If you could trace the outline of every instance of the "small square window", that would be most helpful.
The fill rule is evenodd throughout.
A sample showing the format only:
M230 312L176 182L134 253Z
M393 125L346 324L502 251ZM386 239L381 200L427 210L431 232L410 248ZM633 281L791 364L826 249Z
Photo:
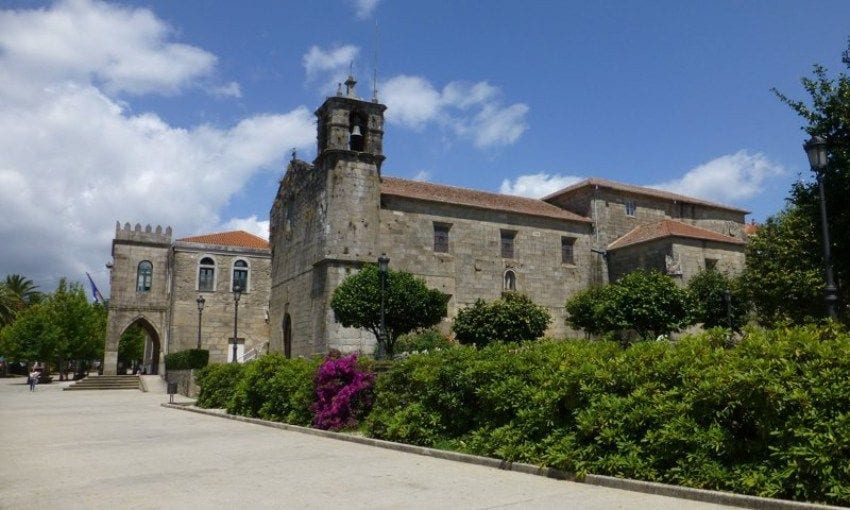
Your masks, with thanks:
M514 240L517 232L511 231L507 231L503 230L501 233L501 256L504 258L514 258Z
M708 270L715 270L717 269L718 259L710 258L705 258L705 269Z
M442 224L438 224L434 223L434 252L441 253L449 253L449 233L450 225Z
M628 200L625 205L626 211L626 215L629 216L635 216L636 210L636 205L634 201L632 200Z
M563 264L574 264L574 248L575 238L569 237L561 237L561 256Z

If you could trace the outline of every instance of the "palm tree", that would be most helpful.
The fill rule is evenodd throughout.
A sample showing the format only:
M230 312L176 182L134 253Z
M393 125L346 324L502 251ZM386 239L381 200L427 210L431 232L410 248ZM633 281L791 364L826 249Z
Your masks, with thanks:
M0 328L12 322L16 314L18 307L17 308L18 301L16 297L3 282L0 282Z
M37 290L38 288L33 281L19 274L6 275L4 285L9 293L10 291L17 301L17 311L31 304L41 301L42 294Z

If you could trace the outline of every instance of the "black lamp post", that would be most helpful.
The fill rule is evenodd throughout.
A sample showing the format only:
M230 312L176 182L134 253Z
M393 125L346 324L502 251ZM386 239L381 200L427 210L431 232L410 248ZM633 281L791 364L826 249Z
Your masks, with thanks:
M730 331L733 329L732 316L732 297L731 292L728 288L723 291L724 297L724 301L726 305L727 319L727 324Z
M380 283L381 296L380 319L380 335L378 348L376 357L379 359L383 359L387 353L385 351L387 339L387 334L385 318L386 283L389 261L391 260L383 253L378 259L378 264Z
M828 164L828 149L826 140L819 136L813 136L803 146L806 152L811 168L816 174L818 183L821 214L823 249L825 267L826 285L824 289L824 297L829 317L833 319L837 317L836 307L837 295L837 289L834 282L831 257L831 253L824 186L823 177Z
M201 335L202 313L204 308L205 302L204 297L199 295L196 301L198 310L198 322L197 345L197 349L201 349Z
M237 339L238 311L239 302L241 295L242 290L241 286L237 285L233 287L234 305L234 332L233 337L232 360L233 363L237 363Z

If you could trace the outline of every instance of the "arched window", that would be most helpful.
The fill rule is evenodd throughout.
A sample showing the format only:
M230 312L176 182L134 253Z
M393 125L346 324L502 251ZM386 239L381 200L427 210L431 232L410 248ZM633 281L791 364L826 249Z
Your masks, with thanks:
M198 279L198 291L215 291L215 261L210 257L205 257L201 259L199 266Z
M146 260L139 263L137 270L137 292L146 292L150 291L152 282L152 263Z
M248 263L245 261L240 259L235 261L233 266L232 285L231 290L235 290L238 286L242 293L248 291Z
M513 270L507 270L504 275L504 291L516 291L516 276Z

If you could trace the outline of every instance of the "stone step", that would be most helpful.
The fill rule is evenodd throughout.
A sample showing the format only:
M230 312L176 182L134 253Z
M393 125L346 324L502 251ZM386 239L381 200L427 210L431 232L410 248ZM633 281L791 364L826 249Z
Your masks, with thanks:
M139 380L138 376L93 376L85 378L65 388L66 391L95 390L140 389Z

